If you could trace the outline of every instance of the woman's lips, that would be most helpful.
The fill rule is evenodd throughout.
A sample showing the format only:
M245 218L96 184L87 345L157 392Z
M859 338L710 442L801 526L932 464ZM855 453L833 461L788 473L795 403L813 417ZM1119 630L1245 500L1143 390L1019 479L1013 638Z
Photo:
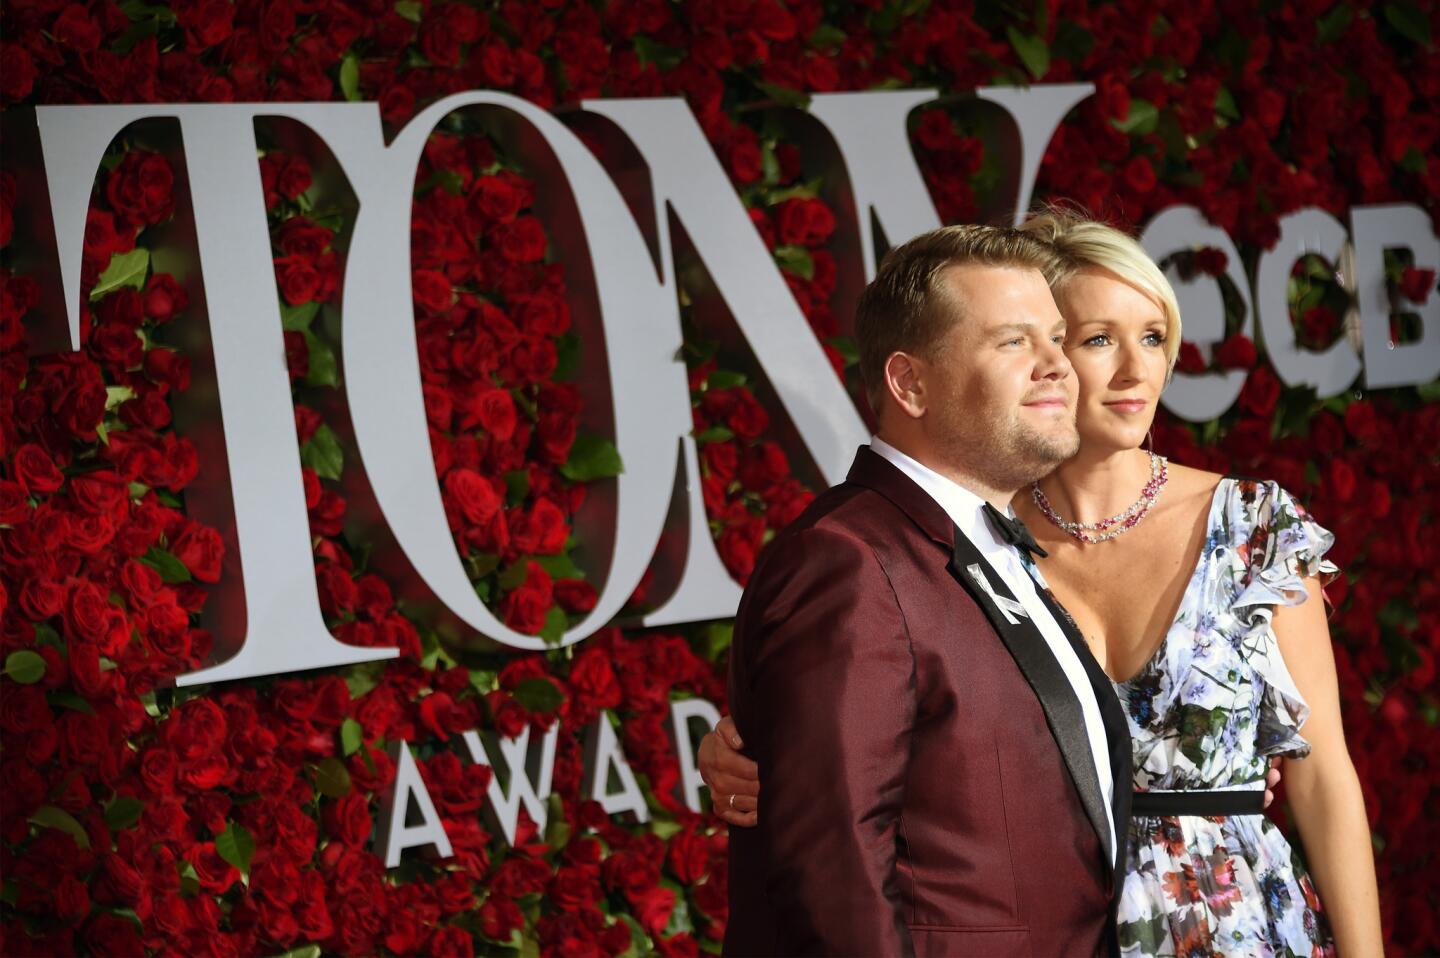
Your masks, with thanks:
M1134 413L1142 411L1148 406L1148 401L1141 399L1128 399L1108 402L1104 404L1107 407L1121 412Z

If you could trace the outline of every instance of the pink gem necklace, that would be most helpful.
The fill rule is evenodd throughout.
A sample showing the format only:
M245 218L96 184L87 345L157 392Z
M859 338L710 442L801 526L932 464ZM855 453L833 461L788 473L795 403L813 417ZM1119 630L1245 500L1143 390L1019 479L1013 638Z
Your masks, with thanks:
M1049 521L1082 543L1095 544L1113 539L1137 525L1145 516L1157 500L1168 478L1167 459L1150 451L1151 477L1144 486L1138 499L1124 511L1110 518L1093 523L1070 522L1065 520L1055 512L1048 499L1040 489L1038 482L1032 485L1032 498L1036 506Z

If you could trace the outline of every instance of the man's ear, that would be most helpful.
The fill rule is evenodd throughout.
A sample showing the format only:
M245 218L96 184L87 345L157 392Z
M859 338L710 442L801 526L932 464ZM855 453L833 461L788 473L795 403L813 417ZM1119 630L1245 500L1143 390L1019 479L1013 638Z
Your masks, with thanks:
M885 386L890 397L908 417L915 419L922 418L928 407L928 396L925 389L927 365L923 359L903 352L895 352L888 357L884 366Z

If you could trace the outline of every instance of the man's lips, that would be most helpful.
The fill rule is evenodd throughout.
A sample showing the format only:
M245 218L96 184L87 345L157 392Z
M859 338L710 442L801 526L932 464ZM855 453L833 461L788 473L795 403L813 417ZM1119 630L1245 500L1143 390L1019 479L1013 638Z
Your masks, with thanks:
M1063 397L1057 397L1053 396L1039 398L1022 403L1022 405L1029 407L1054 408L1068 408L1068 401Z

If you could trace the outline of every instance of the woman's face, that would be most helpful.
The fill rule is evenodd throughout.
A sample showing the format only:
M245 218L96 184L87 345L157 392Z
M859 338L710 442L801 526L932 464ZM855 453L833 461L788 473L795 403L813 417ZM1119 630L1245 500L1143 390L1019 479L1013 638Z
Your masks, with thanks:
M1168 366L1165 347L1168 326L1159 301L1105 269L1090 267L1077 273L1056 290L1056 300L1068 324L1064 348L1077 377L1079 392L1077 422L1082 447L1126 449L1141 446L1155 416L1157 401L1167 379Z

